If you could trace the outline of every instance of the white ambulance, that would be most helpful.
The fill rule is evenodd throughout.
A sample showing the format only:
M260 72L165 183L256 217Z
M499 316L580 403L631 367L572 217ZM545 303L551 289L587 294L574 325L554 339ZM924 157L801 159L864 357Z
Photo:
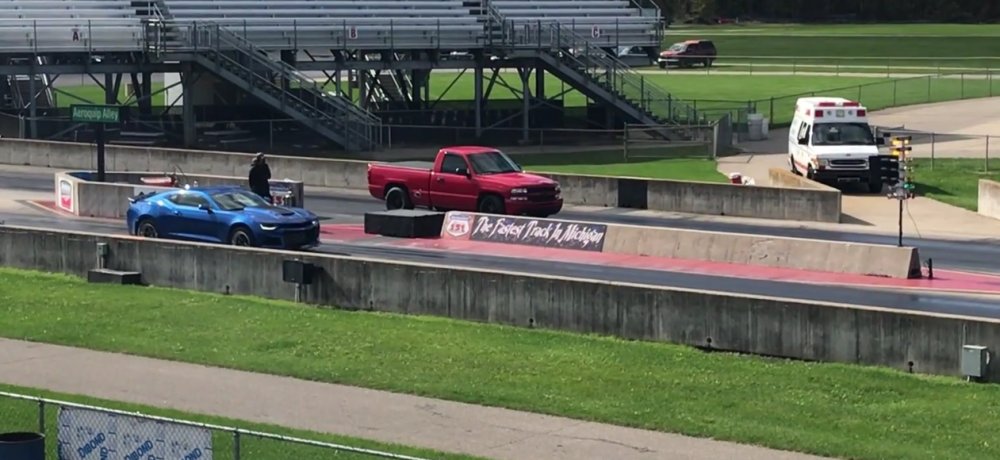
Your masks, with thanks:
M898 177L898 163L895 158L888 155L879 155L879 145L884 145L884 139L876 136L868 122L866 108L856 101L837 97L805 97L797 100L789 135L788 150L791 170L812 180L833 186L848 183L866 185L870 193L879 193L885 184L892 185Z

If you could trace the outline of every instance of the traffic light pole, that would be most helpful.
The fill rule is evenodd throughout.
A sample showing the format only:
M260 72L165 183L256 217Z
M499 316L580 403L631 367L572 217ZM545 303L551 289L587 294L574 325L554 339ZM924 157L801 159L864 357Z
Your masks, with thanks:
M904 207L902 199L898 200L898 247L903 247L903 207Z

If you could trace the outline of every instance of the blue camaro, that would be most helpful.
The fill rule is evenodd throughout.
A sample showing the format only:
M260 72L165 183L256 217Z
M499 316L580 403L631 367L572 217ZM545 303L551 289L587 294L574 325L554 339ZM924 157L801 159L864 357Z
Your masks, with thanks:
M216 186L173 190L132 198L127 214L127 224L130 234L151 238L164 238L282 249L301 249L319 245L320 224L316 215L306 209L274 206L259 196L243 188L232 186Z

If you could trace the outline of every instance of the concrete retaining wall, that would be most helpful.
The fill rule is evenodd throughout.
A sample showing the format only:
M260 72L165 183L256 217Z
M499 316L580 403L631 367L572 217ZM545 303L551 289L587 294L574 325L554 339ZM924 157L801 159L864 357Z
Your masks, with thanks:
M604 245L605 252L752 265L899 278L919 278L921 274L920 260L917 248L832 241L699 231L665 228L612 225L608 229Z
M172 189L169 187L150 186L141 184L141 178L155 176L160 173L106 172L106 182L96 182L92 181L96 173L89 171L56 173L55 203L69 213L79 216L106 218L125 218L129 205L128 199L142 193L153 193ZM234 185L249 187L248 179L240 177L205 175L186 175L182 178L191 183L197 182L198 186ZM290 182L271 180L272 191L279 185L292 188L296 207L304 207L304 190L302 182ZM61 181L69 182L74 205L68 208L61 203L63 193Z
M990 181L991 180L980 179L978 183L978 204L977 208L979 214L996 219L1000 219L1000 182Z
M562 185L564 199L566 204L633 208L672 212L807 221L840 222L840 196L808 190L694 182L561 174L544 174L559 181ZM106 151L107 169L119 171L173 171L177 168L184 173L243 177L247 174L251 158L250 154L109 145ZM284 156L268 156L275 178L290 178L315 186L356 189L367 189L367 162ZM87 144L11 139L1 139L0 144L0 163L61 168L96 169L95 146Z
M0 226L0 265L81 275L96 265L96 242L109 242L109 268L140 271L147 284L293 300L294 286L279 281L283 259L299 258L317 265L323 271L303 295L309 303L354 309L443 316L459 319L611 335L632 339L662 341L793 358L886 366L903 370L911 365L915 372L958 375L961 345L974 344L1000 350L1000 322L987 320L831 304L813 304L776 299L612 283L349 258L336 256L251 249ZM1000 365L988 370L987 380L1000 382Z

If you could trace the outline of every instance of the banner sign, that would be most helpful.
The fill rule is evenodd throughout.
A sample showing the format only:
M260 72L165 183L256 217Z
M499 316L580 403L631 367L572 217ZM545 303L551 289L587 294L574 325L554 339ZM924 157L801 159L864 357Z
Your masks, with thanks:
M60 178L58 182L58 196L57 205L62 209L70 213L74 213L74 200L72 184L66 179Z
M453 238L467 239L471 230L473 219L471 215L465 213L453 212L447 212L443 227L445 234Z
M92 410L61 406L58 415L59 428L57 440L59 460L100 460L111 459L134 460L212 460L212 432L207 429L132 416L115 414Z
M587 223L554 221L506 216L476 215L468 238L474 241L481 241L525 245L552 248L602 252L607 230L607 225Z

